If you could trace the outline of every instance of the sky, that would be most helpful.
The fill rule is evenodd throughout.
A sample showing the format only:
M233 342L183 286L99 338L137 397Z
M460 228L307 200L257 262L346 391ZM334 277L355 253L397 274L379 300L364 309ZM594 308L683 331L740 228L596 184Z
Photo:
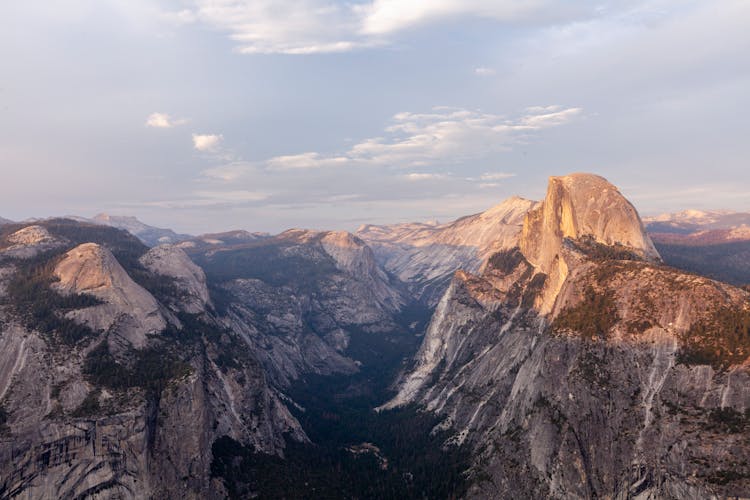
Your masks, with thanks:
M513 195L541 200L549 176L581 171L599 173L618 186L644 215L693 208L750 211L750 1L622 0L607 2L576 0L61 0L2 2L0 17L0 216L16 220L55 215L133 215L148 223L194 234L235 229L276 232L293 227L351 230L364 223L447 220L486 209Z

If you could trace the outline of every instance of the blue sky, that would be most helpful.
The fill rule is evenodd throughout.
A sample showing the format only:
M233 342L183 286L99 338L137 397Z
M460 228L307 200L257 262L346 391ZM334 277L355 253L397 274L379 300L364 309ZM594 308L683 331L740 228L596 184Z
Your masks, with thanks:
M583 1L383 0L336 2L328 0L70 0L58 2L5 2L0 11L0 216L16 219L54 215L132 214L150 223L193 233L238 228L276 232L291 227L354 229L358 224L451 218L483 210L516 193L533 199L543 196L547 177L575 171L594 171L616 183L644 214L690 208L750 209L750 118L750 29L750 2L722 0L712 2L664 0Z

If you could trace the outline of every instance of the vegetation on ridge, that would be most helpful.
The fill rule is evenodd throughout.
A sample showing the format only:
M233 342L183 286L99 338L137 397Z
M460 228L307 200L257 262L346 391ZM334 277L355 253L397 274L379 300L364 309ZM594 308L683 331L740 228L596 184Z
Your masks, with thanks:
M132 352L132 359L130 364L119 363L110 352L106 340L87 354L84 362L82 371L87 380L96 387L104 387L117 390L133 388L140 388L150 393L159 394L167 385L173 379L188 375L191 371L190 365L180 359L165 346L154 346Z
M589 339L606 338L609 332L619 321L618 309L614 299L614 294L609 290L598 291L589 285L584 289L582 300L574 306L562 310L552 323L552 330L556 332L572 332Z
M681 336L683 346L679 352L678 361L685 364L707 364L719 369L724 369L732 365L744 362L750 355L750 308L734 308L725 306L711 312L707 317L694 323L686 333Z
M594 237L590 235L586 235L576 239L565 238L565 243L584 254L591 259L599 262L616 260L635 261L644 259L631 248L618 243L608 245L596 241Z
M76 344L84 339L93 337L96 333L90 328L63 316L66 311L95 306L101 304L100 300L90 295L82 294L61 295L50 286L57 281L53 273L62 256L46 253L33 258L19 261L17 270L7 287L6 299L27 328L37 330L46 335L50 340L71 346Z

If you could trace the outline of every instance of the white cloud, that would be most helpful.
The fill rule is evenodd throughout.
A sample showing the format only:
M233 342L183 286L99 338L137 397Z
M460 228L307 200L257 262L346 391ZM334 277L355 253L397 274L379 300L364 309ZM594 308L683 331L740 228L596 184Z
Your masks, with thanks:
M597 13L592 6L574 6L548 0L375 0L357 3L338 3L331 0L195 0L195 7L165 14L165 18L176 24L201 22L225 32L237 43L236 50L241 53L254 54L282 53L287 54L309 54L345 52L389 43L389 38L398 32L428 23L471 17L491 19L500 22L530 22L542 24L552 24L575 19L588 18Z
M581 113L581 108L575 108L561 109L558 107L548 107L546 111L539 113L530 113L521 120L521 124L535 130L557 126L569 122L572 118Z
M269 168L278 170L301 169L318 168L324 166L333 166L343 164L350 160L345 157L325 157L316 152L308 152L300 154L279 156L269 159L266 163Z
M488 67L477 67L479 68L475 68L474 73L478 76L491 76L495 74L497 72L493 69Z
M148 116L146 123L146 126L154 128L170 128L184 124L188 121L184 119L174 119L169 114L156 112Z
M510 173L498 172L491 173L485 173L480 176L481 181L495 181L507 179L515 176L517 174Z
M438 180L446 178L446 175L442 174L432 173L409 173L404 176L407 180L412 181Z
M358 22L354 9L348 5L341 5L325 0L196 0L196 8L192 12L192 18L227 32L232 40L237 43L236 50L241 53L254 54L274 53L295 54L307 54L344 52L377 43L357 36ZM191 17L183 13L184 18Z
M194 148L199 151L207 152L210 151L215 151L223 139L223 135L209 134L193 134L192 136Z
M552 20L573 15L580 15L590 10L577 7L561 5L552 1L538 0L374 0L373 2L356 10L364 14L362 22L362 32L369 34L386 34L433 22L460 17L474 17L491 19L501 22L513 22L527 20Z
M429 113L416 113L404 112L396 114L382 136L365 139L341 154L326 155L318 152L311 152L273 157L265 162L266 167L272 170L309 169L349 165L368 165L410 168L441 164L453 164L511 149L513 145L527 141L531 133L566 124L582 112L581 108L565 108L556 106L530 109L520 117L510 118L499 115L457 108L436 107Z

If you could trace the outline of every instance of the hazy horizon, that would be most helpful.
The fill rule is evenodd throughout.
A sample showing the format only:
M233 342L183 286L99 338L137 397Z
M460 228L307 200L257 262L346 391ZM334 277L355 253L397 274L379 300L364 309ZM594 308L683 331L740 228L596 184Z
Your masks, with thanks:
M238 229L276 233L292 227L352 230L361 224L453 219L482 211L514 195L537 200L544 195L547 177L581 170L602 175L621 189L643 216L694 208L750 211L749 124L742 112L750 103L750 32L746 28L750 4L742 1L676 1L572 2L361 0L353 3L321 0L135 0L69 1L64 4L17 3L0 8L0 52L5 63L0 71L0 156L4 181L0 186L0 216L15 220L58 215L131 215L148 224L193 234Z

